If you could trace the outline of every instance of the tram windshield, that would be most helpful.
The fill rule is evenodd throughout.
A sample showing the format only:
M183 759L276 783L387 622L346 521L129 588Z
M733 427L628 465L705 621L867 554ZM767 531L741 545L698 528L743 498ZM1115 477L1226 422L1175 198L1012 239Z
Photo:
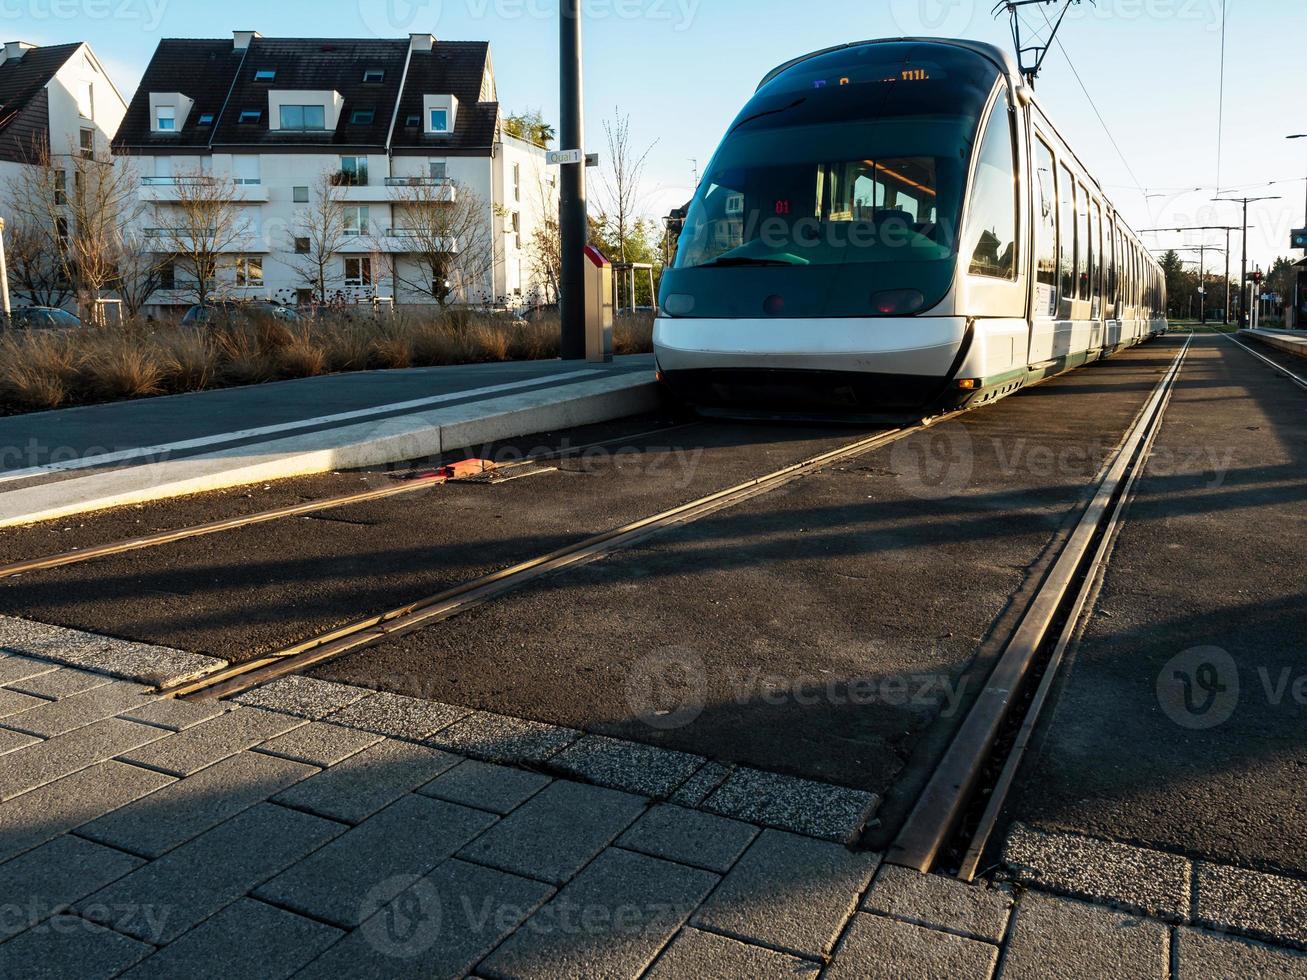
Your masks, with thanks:
M739 116L712 161L687 214L668 288L694 296L695 315L741 315L739 290L761 270L795 299L786 315L874 315L868 296L882 289L920 292L919 309L937 302L947 292L956 262L957 234L967 172L981 113L999 71L992 62L967 49L909 41L849 47L799 63L765 84ZM737 270L740 274L712 275L707 270Z

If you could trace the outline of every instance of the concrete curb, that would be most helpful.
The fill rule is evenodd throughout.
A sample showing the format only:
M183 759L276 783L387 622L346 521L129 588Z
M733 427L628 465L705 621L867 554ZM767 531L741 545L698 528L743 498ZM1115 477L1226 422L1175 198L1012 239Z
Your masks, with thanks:
M145 462L123 468L16 489L0 495L0 528L28 524L87 512L275 480L435 456L443 452L519 436L606 421L654 409L659 399L656 383L641 375L626 374L493 398L484 401L369 421L180 459Z
M1301 357L1307 358L1307 336L1300 332L1293 333L1261 329L1239 330L1239 336L1256 339L1280 350Z

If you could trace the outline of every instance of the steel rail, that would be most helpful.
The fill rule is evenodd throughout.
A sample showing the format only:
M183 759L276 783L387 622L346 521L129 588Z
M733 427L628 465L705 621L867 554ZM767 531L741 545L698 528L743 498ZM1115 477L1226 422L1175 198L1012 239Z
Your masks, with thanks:
M1307 378L1303 378L1286 367L1267 357L1258 351L1243 343L1230 334L1222 332L1222 335L1235 344L1286 376L1300 387L1307 389Z
M249 514L63 552L48 556L0 565L0 579L38 571L53 569L100 558L260 524L419 491L448 482L459 482L467 478L447 477L433 472L397 482L390 486L355 492ZM513 469L588 451L595 448L684 428L698 423L683 423L545 453L497 466L494 472L503 473Z
M1121 444L1056 561L1020 619L988 679L917 800L902 829L888 849L885 861L928 873L963 816L1004 723L1054 623L1057 614L1126 477L1129 465L1161 419L1161 410L1194 338L1192 333L1149 398L1126 439Z
M909 426L878 433L641 519L418 600L354 622L251 661L222 668L202 678L162 691L165 696L210 699L229 696L285 674L293 673L394 636L441 621L522 586L552 572L585 563L634 544L670 526L687 523L775 489L833 463L869 452L958 416L952 413Z

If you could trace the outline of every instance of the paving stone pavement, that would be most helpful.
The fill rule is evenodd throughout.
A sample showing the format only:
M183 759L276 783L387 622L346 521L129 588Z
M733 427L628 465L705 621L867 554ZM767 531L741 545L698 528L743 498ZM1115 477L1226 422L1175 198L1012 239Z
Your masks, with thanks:
M0 656L0 976L174 978L555 976L805 978L1005 977L1307 978L1307 882L1018 824L1011 829L995 880L969 884L882 864L877 855L845 846L875 802L839 789L563 729L293 677L221 704L156 700L126 679L24 654ZM78 704L98 691L113 697Z

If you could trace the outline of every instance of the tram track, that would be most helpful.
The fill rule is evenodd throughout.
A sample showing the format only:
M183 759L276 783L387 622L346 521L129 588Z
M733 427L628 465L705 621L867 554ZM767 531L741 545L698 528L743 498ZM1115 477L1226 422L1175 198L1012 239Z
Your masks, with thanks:
M1093 496L1005 644L990 676L945 750L899 832L887 849L886 861L924 873L945 870L968 882L975 877L1019 765L1056 677L1063 656L1083 619L1110 554L1118 525L1164 419L1165 411L1194 337L1191 333L1103 472Z

